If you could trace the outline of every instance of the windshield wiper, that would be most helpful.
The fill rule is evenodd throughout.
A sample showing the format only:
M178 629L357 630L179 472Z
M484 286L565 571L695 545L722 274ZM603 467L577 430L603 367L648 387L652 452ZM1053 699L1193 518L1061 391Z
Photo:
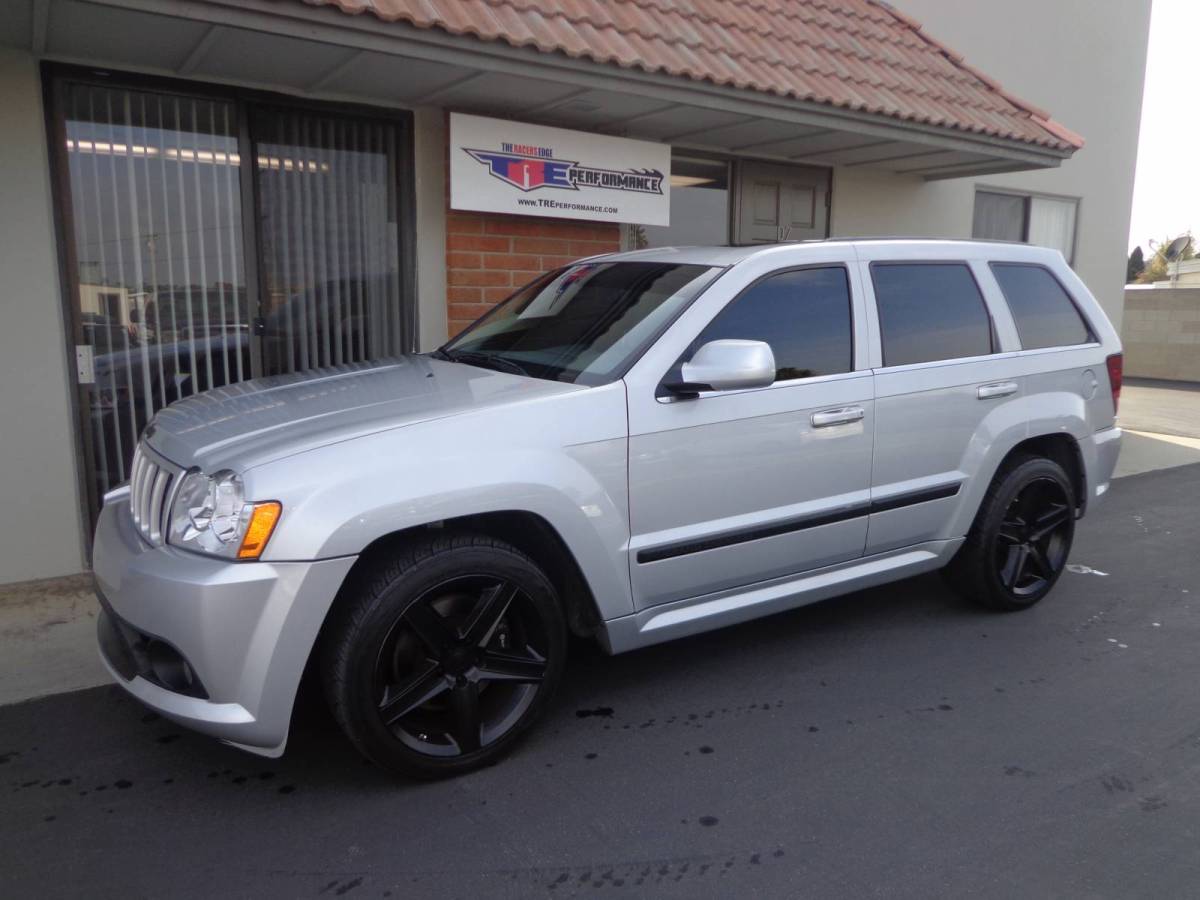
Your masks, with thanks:
M456 351L452 352L439 349L433 354L438 358L453 362L458 362L483 368L505 371L522 376L531 377L529 371L518 363L505 357L476 351Z

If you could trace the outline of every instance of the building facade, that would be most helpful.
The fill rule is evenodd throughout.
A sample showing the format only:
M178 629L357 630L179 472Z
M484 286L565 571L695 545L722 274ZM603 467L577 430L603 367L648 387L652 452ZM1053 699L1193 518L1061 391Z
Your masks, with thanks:
M0 0L0 271L5 272L0 335L0 505L11 513L0 527L0 584L86 570L92 518L102 493L124 480L137 436L157 408L210 386L434 348L543 269L618 248L890 234L1023 240L1061 248L1120 327L1125 255L1149 18L1150 1L1084 0L943 3L932 0L692 4L642 0L595 4L286 0ZM487 121L501 143L484 149L457 139L464 113ZM553 135L582 152L564 163L547 142L519 143L525 133ZM631 159L662 159L662 168L613 162L628 149ZM513 191L497 208L491 188Z

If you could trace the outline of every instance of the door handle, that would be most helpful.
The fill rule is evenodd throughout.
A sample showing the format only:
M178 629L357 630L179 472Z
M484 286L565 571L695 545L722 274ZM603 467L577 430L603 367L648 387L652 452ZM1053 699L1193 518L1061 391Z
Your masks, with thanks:
M1018 385L1014 382L999 382L980 386L977 390L978 398L982 400L998 398L1012 395L1018 391Z
M847 407L815 413L811 416L811 423L814 428L828 427L860 421L864 418L865 412L862 407Z

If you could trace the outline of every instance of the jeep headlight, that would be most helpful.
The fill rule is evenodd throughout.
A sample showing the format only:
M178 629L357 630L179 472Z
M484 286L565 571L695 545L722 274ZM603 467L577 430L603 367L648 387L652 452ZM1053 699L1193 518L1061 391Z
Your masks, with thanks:
M281 512L279 502L252 503L246 501L241 478L235 472L224 470L210 476L195 470L185 476L175 496L169 521L169 542L173 545L211 555L235 559L257 559L265 548Z

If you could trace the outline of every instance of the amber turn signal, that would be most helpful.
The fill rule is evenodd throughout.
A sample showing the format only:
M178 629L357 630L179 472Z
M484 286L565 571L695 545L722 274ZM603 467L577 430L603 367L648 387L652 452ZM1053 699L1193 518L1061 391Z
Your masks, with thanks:
M249 524L237 554L238 559L257 559L263 551L273 532L275 526L281 514L281 504L275 500L254 505Z

